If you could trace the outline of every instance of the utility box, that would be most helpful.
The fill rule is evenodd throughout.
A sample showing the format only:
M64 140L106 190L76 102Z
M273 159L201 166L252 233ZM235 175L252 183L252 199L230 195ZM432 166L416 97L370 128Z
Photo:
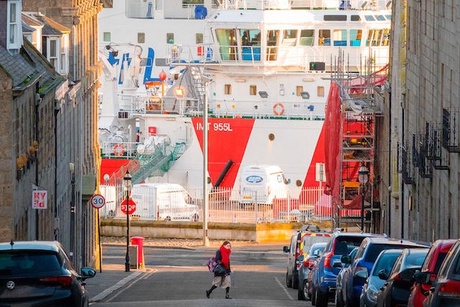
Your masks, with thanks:
M138 246L136 245L129 245L129 260L130 268L133 269L138 269Z

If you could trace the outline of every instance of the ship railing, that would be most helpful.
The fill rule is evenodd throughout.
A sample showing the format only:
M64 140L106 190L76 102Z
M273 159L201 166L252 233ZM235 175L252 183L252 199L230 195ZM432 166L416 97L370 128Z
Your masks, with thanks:
M300 187L290 188L287 193L282 197L275 198L268 201L264 198L260 197L254 191L251 201L243 200L239 189L223 188L211 188L208 199L208 221L216 223L278 223L328 221L332 220L334 216L339 215L343 217L356 218L360 217L360 210L339 209L333 206L330 196L324 194L324 188L320 187ZM121 211L119 205L121 201L111 200L112 195L106 195L106 206L99 210L102 218L122 218L126 216ZM203 221L203 214L204 210L203 199L203 191L199 189L195 190L187 190L189 198L187 202L197 206L198 210L198 221ZM135 217L140 220L155 220L155 217L147 217L142 215L141 210L139 214ZM113 190L113 186L108 185L100 187L102 192ZM172 212L173 214L175 209L171 207Z
M311 63L321 62L325 64L323 70L330 71L338 58L337 46L270 46L266 47L256 46L242 46L242 47L227 45L216 46L211 44L189 45L183 45L168 44L168 64L173 66L194 65L199 65L240 66L267 67L271 68L282 67L296 67L296 71L311 71ZM371 61L376 68L382 67L388 64L389 59L388 46L362 46L358 47L352 46L340 46L340 52L346 60L344 68L356 72L365 73L364 69L367 62Z

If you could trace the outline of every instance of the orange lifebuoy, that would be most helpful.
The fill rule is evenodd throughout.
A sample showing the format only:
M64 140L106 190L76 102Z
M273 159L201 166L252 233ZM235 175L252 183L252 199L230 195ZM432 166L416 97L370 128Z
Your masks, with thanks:
M125 149L123 145L121 144L116 144L113 148L114 155L117 156L123 156L125 152Z
M274 114L278 116L283 115L285 110L284 107L285 106L281 103L276 103L275 105L274 103L273 110Z

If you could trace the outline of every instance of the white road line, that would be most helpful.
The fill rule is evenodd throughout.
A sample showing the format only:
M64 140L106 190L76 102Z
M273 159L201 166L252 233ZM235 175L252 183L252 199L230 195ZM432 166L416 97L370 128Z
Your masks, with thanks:
M275 277L275 279L280 286L286 294L290 300L294 300L294 298L290 295L288 291L282 282L281 283L277 277Z

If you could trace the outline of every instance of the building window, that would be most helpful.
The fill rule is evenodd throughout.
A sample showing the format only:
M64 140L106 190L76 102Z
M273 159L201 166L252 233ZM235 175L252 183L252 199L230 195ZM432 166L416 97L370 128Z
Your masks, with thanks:
M255 85L250 85L250 95L253 96L257 95L257 86Z
M103 32L103 41L106 42L111 42L111 32Z
M10 0L8 7L8 25L7 29L8 45L8 49L19 49L22 43L20 32L21 30L21 19L20 15L21 13L20 0Z
M48 60L55 69L56 71L60 71L59 66L57 52L58 42L57 44L57 39L49 39L48 49L47 56Z

